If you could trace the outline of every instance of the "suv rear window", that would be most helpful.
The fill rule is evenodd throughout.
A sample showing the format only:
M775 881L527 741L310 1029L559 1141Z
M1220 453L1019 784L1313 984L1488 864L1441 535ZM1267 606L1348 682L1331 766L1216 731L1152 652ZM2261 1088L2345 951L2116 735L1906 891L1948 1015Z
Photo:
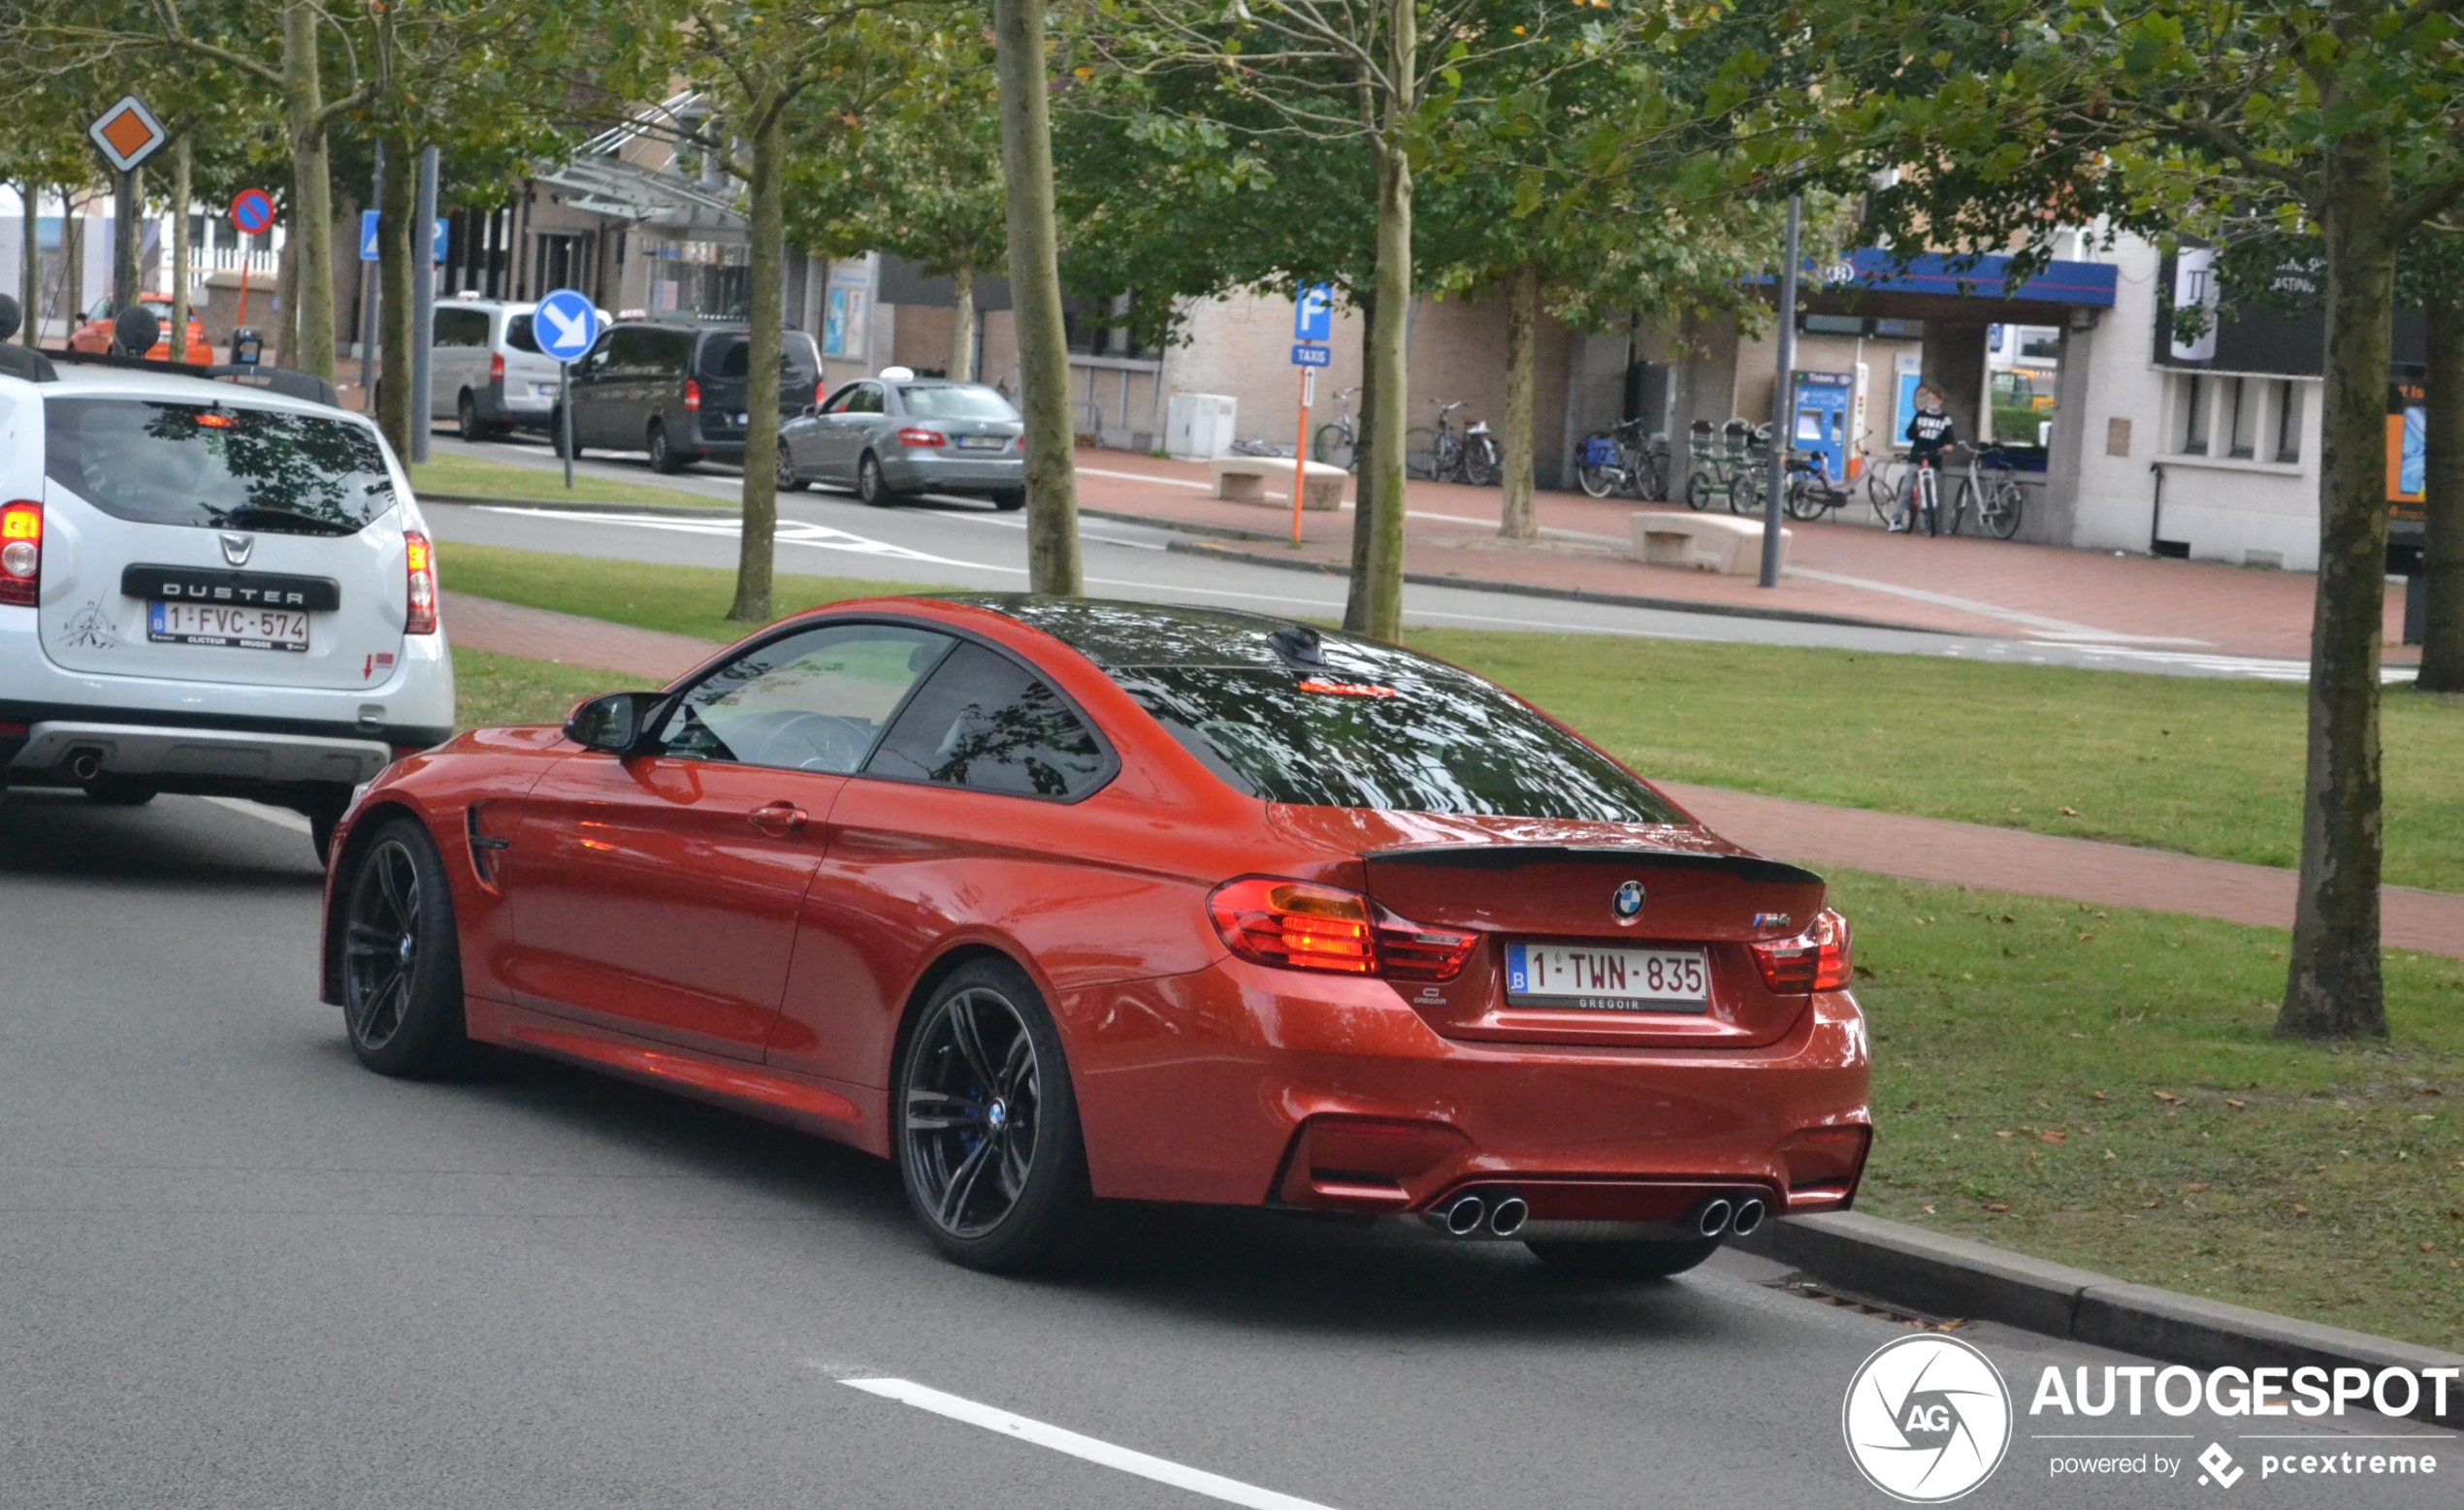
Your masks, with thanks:
M1676 813L1634 777L1518 700L1472 674L1405 653L1372 651L1347 641L1323 668L1171 665L1114 668L1113 678L1213 772L1237 788L1264 800L1300 805L1473 815L1668 824L1681 821Z
M503 339L504 345L513 351L531 354L540 354L533 330L533 316L527 312L508 316Z
M347 421L276 410L120 399L58 398L46 402L46 472L49 479L113 518L150 524L336 535L354 533L395 504L392 477L373 431Z
M700 355L704 376L743 378L748 375L750 343L748 337L740 335L707 341ZM809 334L798 332L783 333L780 370L783 378L810 383L818 379L820 369L818 349Z

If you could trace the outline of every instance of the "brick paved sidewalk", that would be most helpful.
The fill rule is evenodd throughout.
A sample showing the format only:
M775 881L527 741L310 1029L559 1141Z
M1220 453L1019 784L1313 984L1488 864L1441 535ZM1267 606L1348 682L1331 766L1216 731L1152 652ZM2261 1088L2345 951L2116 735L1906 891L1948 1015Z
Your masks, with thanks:
M2312 575L1971 538L1927 539L1836 521L1794 524L1789 575L1777 590L1761 590L1752 580L1638 563L1629 555L1633 514L1680 507L1543 492L1536 504L1543 538L1536 545L1510 545L1496 536L1500 491L1415 481L1410 486L1406 567L1410 573L1751 609L1781 609L1950 633L2040 639L2295 660L2307 660L2315 580ZM1350 511L1307 514L1302 547L1289 545L1288 485L1270 485L1266 506L1214 499L1206 466L1083 447L1079 453L1081 503L1089 512L1251 538L1221 538L1221 548L1249 559L1347 562L1352 524ZM2402 590L2391 588L2385 612L2386 639L2401 641ZM2389 663L2413 663L2418 653L2392 642L2384 650Z
M2187 856L2127 846L1816 804L1684 784L1663 783L1668 791L1714 830L1758 851L1817 867L1849 867L1912 880L2211 917L2255 925L2289 928L2294 907L2294 874L2289 870ZM446 593L442 616L452 643L465 648L606 669L613 679L665 683L705 661L718 647L706 640ZM2464 958L2464 896L2390 886L2383 889L2383 938L2388 946Z

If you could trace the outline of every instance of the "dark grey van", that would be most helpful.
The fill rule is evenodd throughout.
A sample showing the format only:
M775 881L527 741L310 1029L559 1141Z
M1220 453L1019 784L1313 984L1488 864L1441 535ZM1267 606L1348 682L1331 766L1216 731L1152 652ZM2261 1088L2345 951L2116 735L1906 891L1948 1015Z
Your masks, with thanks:
M742 462L747 425L749 334L745 328L625 321L609 328L574 368L572 389L575 449L646 450L655 469L671 473L701 460ZM775 401L782 418L797 414L820 398L821 357L809 333L784 332Z

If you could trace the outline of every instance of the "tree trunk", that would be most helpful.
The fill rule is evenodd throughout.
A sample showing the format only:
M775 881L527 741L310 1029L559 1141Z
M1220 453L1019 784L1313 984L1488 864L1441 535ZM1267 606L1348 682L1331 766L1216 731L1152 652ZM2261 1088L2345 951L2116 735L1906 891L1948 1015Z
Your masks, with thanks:
M1536 539L1534 408L1536 367L1536 331L1540 300L1540 268L1528 262L1515 269L1508 287L1507 371L1502 447L1503 484L1501 536L1527 543Z
M190 311L191 248L189 239L189 207L193 193L191 138L185 129L174 145L173 177L170 196L172 214L171 275L172 292L170 350L173 361L185 363L191 359L187 338Z
M304 370L300 364L300 260L304 244L297 233L286 235L283 247L277 258L276 283L275 301L274 342L279 353L280 365L294 370Z
M285 339L283 364L332 382L336 379L332 218L326 131L319 114L322 102L317 48L319 8L312 0L287 0L284 17L283 62L285 106L293 171L288 244L295 249L296 280L287 292L282 330L297 340Z
M1362 633L1395 642L1401 635L1405 511L1408 498L1404 459L1410 392L1406 365L1406 339L1412 286L1410 166L1400 139L1380 150L1377 273L1379 298L1373 325L1371 364L1377 406L1363 476L1375 478L1376 502L1370 512L1363 593ZM1409 27L1410 0L1400 0L1395 9ZM1404 123L1400 112L1390 125L1398 140Z
M1353 455L1354 476L1354 524L1344 628L1354 633L1366 631L1368 601L1367 586L1373 528L1377 512L1375 475L1368 464L1375 426L1377 380L1375 356L1378 300L1374 290L1353 292L1362 313L1362 376Z
M59 239L61 262L59 278L56 285L57 311L67 331L74 331L84 309L82 274L85 230L84 221L73 201L71 187L63 183L60 187L62 225Z
M114 197L113 265L113 316L139 303L140 252L140 229L144 216L144 188L142 167L121 177L114 174Z
M955 305L953 350L948 366L948 375L953 381L973 382L977 376L975 366L976 337L978 319L974 290L974 269L962 264L954 272Z
M28 179L18 185L21 202L21 263L20 267L21 342L29 348L39 347L41 318L39 264L39 185Z
M2384 1035L2380 901L2383 833L2379 676L2385 572L2384 399L2389 361L2395 246L2389 226L2393 202L2390 145L2383 138L2355 132L2330 148L2320 224L2328 271L2320 494L2320 555L2314 612L2302 852L2286 991L2276 1033L2315 1040Z
M2442 290L2426 302L2427 327L2425 547L2420 582L2427 596L2421 661L2416 688L2432 691L2464 691L2464 299L2454 290Z
M377 380L377 419L381 433L406 466L412 452L412 353L415 337L412 261L418 148L405 135L388 139L384 145L388 168L380 186L378 248L380 374Z
M1070 376L1058 274L1045 48L1046 0L994 0L995 39L1013 310L1021 379L1021 409L1024 423L1029 587L1035 593L1077 594L1084 590L1074 482L1074 427L1070 410Z
M740 547L735 594L729 619L760 625L773 619L772 598L777 503L775 468L779 436L778 390L783 328L783 272L785 253L783 185L786 148L783 101L756 100L749 184L750 289L747 361L746 447L743 468Z

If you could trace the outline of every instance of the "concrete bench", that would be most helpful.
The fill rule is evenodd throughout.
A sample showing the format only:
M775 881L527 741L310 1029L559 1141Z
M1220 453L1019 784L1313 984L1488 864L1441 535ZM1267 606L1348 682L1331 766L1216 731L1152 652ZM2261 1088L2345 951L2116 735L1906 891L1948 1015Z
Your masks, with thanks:
M1634 557L1644 563L1705 570L1728 575L1759 575L1764 529L1762 521L1727 515L1646 511L1631 515ZM1793 531L1783 529L1780 535L1780 556L1783 566Z
M1209 462L1216 498L1229 500L1262 503L1279 501L1268 498L1266 491L1270 482L1280 482L1287 489L1294 472L1294 462L1290 459L1227 455L1214 458ZM1307 511L1340 510L1348 474L1345 469L1325 464L1307 462L1302 507ZM1288 505L1288 493L1281 502Z

